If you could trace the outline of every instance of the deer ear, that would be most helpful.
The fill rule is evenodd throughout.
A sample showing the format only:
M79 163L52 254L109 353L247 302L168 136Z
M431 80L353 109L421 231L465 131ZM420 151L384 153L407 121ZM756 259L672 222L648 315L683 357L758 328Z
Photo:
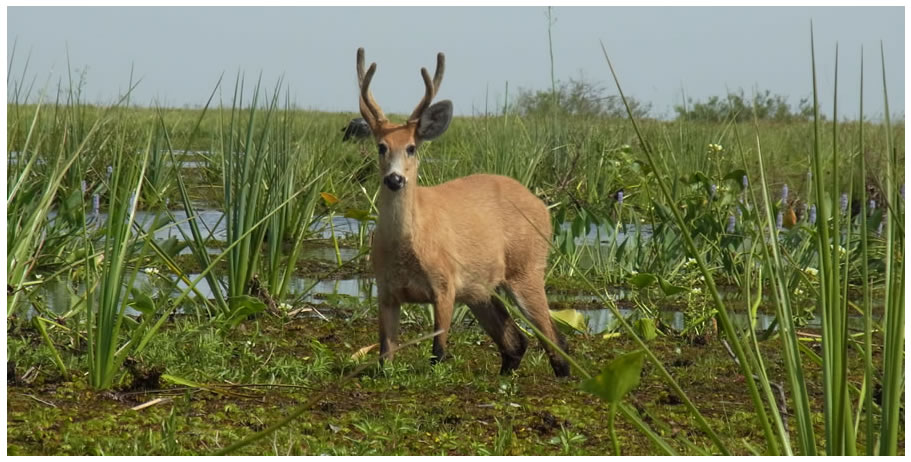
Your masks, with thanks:
M422 113L418 122L417 135L421 140L431 140L436 138L443 134L447 129L452 119L453 111L453 107L451 101L447 100L443 100L432 105Z

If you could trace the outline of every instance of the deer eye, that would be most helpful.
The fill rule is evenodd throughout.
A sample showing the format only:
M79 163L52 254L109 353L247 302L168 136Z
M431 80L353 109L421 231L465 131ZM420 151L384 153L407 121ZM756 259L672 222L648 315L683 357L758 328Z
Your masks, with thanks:
M406 147L406 153L410 156L414 156L416 152L416 146L414 145L410 145Z
M385 155L388 149L386 145L384 144L378 144L378 151L380 156L381 156Z

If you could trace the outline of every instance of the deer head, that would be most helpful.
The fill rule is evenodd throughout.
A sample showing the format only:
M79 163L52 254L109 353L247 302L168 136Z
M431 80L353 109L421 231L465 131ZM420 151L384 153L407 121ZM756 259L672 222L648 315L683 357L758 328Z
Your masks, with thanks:
M367 123L377 143L380 169L384 185L391 191L399 191L409 183L416 184L418 163L417 152L422 142L436 138L446 131L451 121L453 112L451 100L444 100L430 105L439 88L443 77L445 57L443 53L438 53L435 73L432 81L426 68L420 69L425 86L425 94L405 123L399 124L389 122L379 105L375 101L369 87L376 70L376 63L372 63L365 73L364 66L364 48L359 48L357 52L357 71L360 94L359 101L360 112Z

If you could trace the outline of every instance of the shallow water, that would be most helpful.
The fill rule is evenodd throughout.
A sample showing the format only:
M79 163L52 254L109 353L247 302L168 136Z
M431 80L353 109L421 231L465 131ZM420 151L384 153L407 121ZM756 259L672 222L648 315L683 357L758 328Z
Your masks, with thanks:
M609 308L588 310L579 310L585 318L590 332L596 334L620 329L620 325L613 313ZM677 331L683 331L687 326L687 314L678 310L662 310L658 312L658 317L662 323ZM755 327L756 331L764 331L771 327L777 316L763 313L757 313ZM751 320L746 313L729 311L729 316L734 325L739 328L746 328ZM863 330L864 323L861 317L854 316L848 318L848 328L852 330ZM639 315L638 311L627 309L619 309L620 314L627 319L637 319ZM821 328L821 317L817 316L808 321L805 327L812 329Z
M334 280L320 280L309 278L293 277L290 282L288 299L313 304L327 303L331 305L350 306L354 304L376 300L377 290L373 278L354 278ZM40 290L46 305L53 313L64 314L80 297L62 281L47 281ZM578 310L585 320L589 333L597 334L621 329L613 312L608 307ZM175 287L169 282L159 280L163 276L154 276L141 272L137 276L135 287L150 295L158 295L163 288L172 287L170 296L177 296L188 286L184 281L178 281ZM681 332L692 319L683 311L672 309L658 310L658 317L663 324ZM556 294L548 297L553 302L566 302L576 300L591 304L596 298L590 295L564 295ZM772 326L776 317L770 314L758 313L755 328L762 331ZM207 280L202 278L196 285L197 292L209 299L214 298L214 293ZM730 311L730 316L736 327L743 328L748 325L749 319L746 313ZM848 329L863 330L863 318L859 316L848 316ZM619 308L619 313L630 321L638 319L641 313L634 309ZM624 300L629 294L626 290L609 290L609 296L615 300ZM821 328L821 316L808 321L806 328ZM226 295L227 279L223 277L218 279L222 295ZM190 281L195 280L198 274L189 274ZM128 308L128 314L137 315L136 311ZM327 250L319 249L320 254ZM328 249L334 256L335 251ZM80 287L79 292L85 291Z
M290 281L287 298L296 302L317 304L338 299L340 303L356 301L365 301L375 298L377 294L376 287L371 278L359 278L332 280L321 280L310 278L293 277ZM44 283L38 291L38 296L44 306L53 313L60 315L65 314L76 305L84 294L85 288L83 284L73 288L69 282L55 279ZM181 280L174 284L174 276L167 281L162 280L162 276L141 272L136 275L134 287L153 298L159 296L164 289L171 288L169 296L176 297L186 289L188 284ZM195 286L195 292L210 300L214 299L215 294L207 279L203 277ZM217 277L218 288L223 296L227 296L227 277ZM140 313L128 307L127 314L134 316ZM188 274L189 281L194 281L200 274ZM33 316L35 312L33 304L27 316Z
M633 239L633 244L637 238L642 242L644 242L651 238L651 225L641 224L638 229L635 224L622 224L615 227L605 224L597 226L592 223L584 236L576 236L575 241L575 245L584 245L601 244L602 246L619 245L623 244L628 239ZM571 223L563 222L560 227L563 231L567 231L571 229Z
M198 225L204 239L212 239L220 241L227 241L227 234L225 213L218 210L206 208L197 208L195 212ZM156 230L154 237L162 240L174 237L182 242L184 234L189 237L193 236L187 213L183 210L171 210L172 221ZM336 237L342 238L351 235L357 235L361 221L343 216L333 216L332 222ZM166 216L160 212L136 211L135 222L144 230L149 230L157 216ZM321 238L327 239L332 237L332 230L329 225L328 217L310 226L312 230L318 233ZM97 228L106 223L109 215L105 212L100 212L96 214L89 212L86 216L87 223L90 228ZM48 218L51 222L58 214L53 210L48 213ZM372 223L368 223L368 229L372 229Z
M346 296L358 301L369 300L376 296L376 287L371 278L360 278L337 280L321 280L294 277L290 282L288 298L311 303L338 300L344 301ZM586 246L599 246L604 251L629 239L645 241L651 237L651 227L645 224L638 228L630 223L615 228L604 225L597 227L592 225L585 236L578 236L575 243ZM222 211L200 207L196 211L200 229L205 237L221 241L227 238L225 216ZM65 312L73 305L75 296L65 283L49 281L42 288L48 307L57 314ZM173 238L183 241L183 233L189 236L192 232L184 210L172 210L173 223L155 231L155 238L161 240ZM607 308L581 310L590 331L594 333L615 329L617 322L612 312ZM361 223L357 220L334 215L332 222L337 238L359 233ZM685 328L687 320L684 312L675 310L661 310L659 316L662 322L674 329L681 330ZM335 249L328 247L304 248L301 260L313 260L336 261ZM171 284L165 283L154 284L154 278L144 273L137 275L136 287L151 293ZM550 296L551 301L583 301L596 306L591 295L569 296L555 294ZM137 211L136 222L147 231L156 217L156 213ZM326 218L311 228L323 238L331 238L332 231ZM774 323L775 315L758 314L756 329L766 329ZM214 291L204 278L196 286L197 292L210 299L214 297ZM342 261L354 259L360 254L357 249L339 248ZM614 288L609 291L609 296L616 301L627 299L627 289ZM107 213L88 214L91 225L98 226L107 220ZM740 327L747 326L748 318L744 313L731 313L732 320ZM848 320L850 329L863 329L862 317L853 317ZM186 288L186 283L180 281L172 289L171 296L175 296ZM621 309L620 313L625 317L638 315L635 310ZM820 327L820 317L810 320L807 328ZM207 247L207 252L217 255L223 252L223 248ZM219 291L226 296L226 278L221 278ZM180 255L191 254L190 247L180 250ZM589 256L578 263L584 267ZM562 229L569 229L570 224L564 222ZM738 297L733 292L725 297ZM49 219L53 219L55 214L52 210ZM195 279L196 275L190 275L190 280ZM131 310L130 314L139 314Z
M311 260L315 259L335 262L337 257L334 248L330 247L321 246L315 247L303 248L300 252L300 260ZM339 247L339 254L343 262L351 260L357 257L361 253L356 249L345 247ZM211 247L206 247L206 250L209 255L216 256L225 251L225 248ZM179 250L178 255L188 255L192 254L192 249L189 245Z
M601 245L605 251L611 246L622 245L627 239L644 242L651 238L651 225L643 224L638 227L634 224L622 224L615 227L606 224L601 226L591 225L584 236L576 236L575 241L576 245ZM225 241L227 237L225 214L222 210L211 208L211 204L195 203L196 219L203 236L207 238ZM155 231L155 239L165 239L173 237L183 240L181 231L187 235L191 235L188 217L184 210L175 208L169 211L173 216L173 221ZM359 220L342 216L333 216L332 223L335 229L335 234L340 237L358 233L361 224ZM91 201L85 204L87 225L96 228L101 226L108 220L108 212L93 213ZM149 230L157 215L165 216L163 212L137 210L135 218L136 222L145 230ZM332 233L327 217L311 226L314 231L319 231L322 238L330 238ZM190 168L202 166L206 161L184 161L185 167ZM52 209L48 214L48 220L53 222L58 212ZM567 231L571 228L571 223L562 223L560 228ZM372 230L373 224L371 221L367 226L368 230Z

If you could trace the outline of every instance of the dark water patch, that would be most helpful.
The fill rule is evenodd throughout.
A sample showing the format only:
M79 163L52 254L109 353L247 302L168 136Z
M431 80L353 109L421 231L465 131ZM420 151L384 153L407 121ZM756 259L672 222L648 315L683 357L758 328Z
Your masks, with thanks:
M207 240L211 239L221 241L227 241L227 225L225 213L219 210L208 208L196 208L195 213L195 220L203 238ZM339 216L334 216L331 221L331 227L328 218L324 218L311 225L311 230L318 236L324 239L330 239L334 233L337 240L358 235L361 228L361 222L355 219ZM173 237L180 241L184 241L184 236L192 237L190 220L186 212L181 209L170 210L173 218L154 232L155 239L167 239ZM147 231L151 229L156 220L163 220L166 215L161 212L138 210L135 215L135 221L143 230ZM108 219L108 212L91 211L91 204L86 204L86 223L89 229L97 229L105 225ZM48 214L48 222L53 222L57 216L57 210L51 210ZM372 223L366 223L366 231L372 230Z
M578 311L585 317L587 327L591 333L597 334L621 329L619 322L610 309L604 308ZM694 314L689 314L684 311L676 310L659 310L657 318L663 324L678 332L686 329L693 320L702 315ZM764 331L776 324L776 316L759 312L756 316L754 329L758 331ZM751 320L749 315L743 312L729 311L730 319L737 328L744 329L748 327ZM861 331L864 327L864 319L859 316L848 316L848 330ZM641 317L642 313L638 310L623 308L617 309L623 317L632 321ZM821 329L821 316L816 316L806 320L805 328L814 329Z
M360 250L348 247L339 247L337 256L335 249L330 245L322 245L320 246L305 247L301 249L299 258L304 260L313 259L329 261L335 262L339 255L344 263L354 259L360 255ZM210 247L206 246L206 252L211 256L216 256L224 252L226 248L220 247ZM178 255L191 255L193 252L191 246L184 246L178 253Z
M210 168L211 164L207 161L181 161L181 168L186 169L199 169Z
M320 304L328 302L332 304L346 303L355 304L372 301L378 295L373 278L323 279L300 277L291 277L285 302ZM85 294L85 285L61 279L52 279L44 282L37 288L27 314L30 319L38 311L46 311L59 316L67 315L81 304ZM189 284L173 275L163 275L160 270L150 268L137 273L133 287L154 299L165 297L173 299L186 290ZM213 289L207 278L201 278L194 286L193 297L202 297L208 300L214 300L217 289L224 298L228 296L227 290L228 282L226 275L215 278L216 285ZM186 275L191 282L199 278L199 272ZM126 311L128 315L135 316L140 313L128 307ZM181 307L177 312L184 312Z
M376 297L377 293L372 278L328 279L318 279L302 277L292 277L289 282L287 299L301 302L318 303L334 296L343 299L361 302L370 300ZM209 284L205 277L196 284L197 292L207 299L214 299L215 294L214 290ZM219 277L217 287L223 296L227 298L227 277ZM178 281L175 289L171 295L176 296L187 288L188 284L183 281ZM194 282L199 274L190 274L189 279Z
M360 250L354 248L344 247L339 247L337 255L335 247L327 246L312 247L306 248L301 251L301 259L315 259L331 261L335 261L340 256L341 260L345 262L353 260L360 255Z

